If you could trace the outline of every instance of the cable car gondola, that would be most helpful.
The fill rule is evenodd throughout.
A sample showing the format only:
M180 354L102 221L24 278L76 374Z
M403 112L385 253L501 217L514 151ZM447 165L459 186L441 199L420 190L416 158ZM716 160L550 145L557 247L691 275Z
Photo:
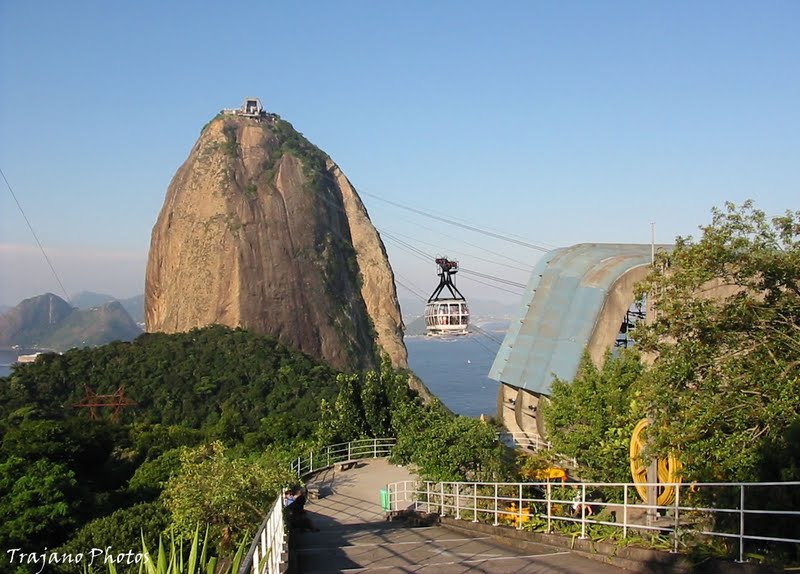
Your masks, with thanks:
M438 268L439 284L427 302L424 314L425 322L428 335L458 335L467 333L469 321L469 312L466 300L456 287L454 281L454 277L458 270L458 262L449 260L445 257L435 259ZM446 287L450 297L439 297Z

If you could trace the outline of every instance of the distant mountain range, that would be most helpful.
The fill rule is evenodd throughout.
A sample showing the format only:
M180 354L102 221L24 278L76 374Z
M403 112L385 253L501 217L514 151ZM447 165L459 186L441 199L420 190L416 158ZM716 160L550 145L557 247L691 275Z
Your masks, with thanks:
M87 309L80 309L73 307L61 298L51 293L27 299L0 315L0 347L16 346L64 351L70 348L102 345L115 340L131 340L142 333L142 329L131 317L120 302L112 301Z
M74 330L79 322L84 327L77 330L81 331L93 321L89 317L93 317L103 323L109 319L107 306L111 303L118 303L129 317L135 323L138 330L134 332L129 326L118 324L114 327L95 325L95 330L102 331L109 328L117 335L107 340L129 340L141 333L144 323L144 295L140 294L130 298L120 299L108 294L83 291L71 296L72 306L82 313L72 318L67 326L67 330ZM504 303L493 300L471 299L468 301L473 323L476 319L501 320L509 320L517 316L519 303ZM422 315L426 302L409 299L399 299L405 324L405 336L425 335L426 331ZM46 336L32 327L25 330L25 342L15 341L10 344L27 345L30 339L50 340L54 338L59 347L82 346L85 338L73 337L62 332L60 326L58 332ZM26 310L31 306L27 303L41 298L35 297L22 302L16 307L0 306L0 315L7 314L25 304ZM9 338L3 334L7 327L0 316L0 346L5 345L3 341ZM71 307L62 299L50 293L41 297L53 296L67 308ZM63 310L62 306L55 302L55 307ZM105 335L98 335L101 340Z
M100 306L113 301L117 301L122 305L133 320L140 325L144 325L144 295L142 294L124 299L119 299L111 295L86 291L82 291L72 296L71 301L72 305L80 309L89 309Z

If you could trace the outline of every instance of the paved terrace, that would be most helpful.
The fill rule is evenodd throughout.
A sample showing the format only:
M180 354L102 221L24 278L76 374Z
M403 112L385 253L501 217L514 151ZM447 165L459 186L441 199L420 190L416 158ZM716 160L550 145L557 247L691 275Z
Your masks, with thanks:
M534 545L524 554L499 544L491 536L465 535L440 526L411 528L403 521L386 522L380 503L380 489L389 483L416 478L407 469L392 465L383 459L360 460L357 467L344 471L332 468L322 471L309 481L309 486L320 487L321 499L308 502L306 509L319 532L308 532L295 535L295 571L302 574L321 574L338 572L423 573L449 574L460 573L519 573L556 574L577 573L608 574L624 572L620 569L587 559L547 545Z

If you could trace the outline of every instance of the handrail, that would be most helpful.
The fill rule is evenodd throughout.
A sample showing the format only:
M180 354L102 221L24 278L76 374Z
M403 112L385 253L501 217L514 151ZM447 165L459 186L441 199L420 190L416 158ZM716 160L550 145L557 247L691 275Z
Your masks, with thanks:
M286 545L287 541L287 526L284 518L282 494L279 494L269 513L257 531L247 553L242 562L237 574L279 574L287 559ZM292 461L290 467L301 479L313 473L341 462L390 456L396 442L395 438L380 438L378 439L365 439L332 445L313 451Z
M390 456L396 442L395 438L379 438L375 439L364 439L331 445L322 448L315 451L309 451L307 456L303 455L294 460L291 464L291 468L301 478L325 468L330 467L339 462Z
M269 514L265 518L258 530L245 557L242 562L237 574L248 574L252 573L259 574L266 572L270 574L277 574L281 571L280 566L285 560L286 528L284 519L282 495L280 493L276 499Z
M470 519L474 522L491 522L495 527L504 522L513 524L519 529L536 517L546 521L546 532L553 532L556 523L572 523L581 526L580 539L589 538L589 525L605 525L621 529L623 538L627 538L631 530L648 531L668 534L671 538L673 552L692 542L692 538L712 537L738 539L738 561L745 560L745 541L773 542L799 544L800 510L775 510L754 507L753 489L779 487L800 490L800 481L749 483L694 483L648 484L643 486L674 487L677 495L670 505L635 504L636 483L577 483L565 486L547 482L507 483L403 481L388 485L390 509L395 510L424 508L426 512L436 512L459 520ZM790 519L796 522L784 530L787 536L768 536L755 531L752 521L745 530L746 517L768 515L776 519ZM729 489L727 494L738 503L735 508L700 506L688 502L702 489ZM738 520L729 531L715 530L714 516L727 515ZM586 494L600 489L618 502L590 500ZM604 520L596 518L592 508L609 509L609 517ZM576 513L563 513L564 509L577 509ZM789 499L796 500L799 494L794 493ZM747 491L751 495L745 504Z
M524 432L498 432L498 439L508 446L522 448L526 448L533 451L544 450L551 450L552 446L550 442L543 440L537 436L533 436Z

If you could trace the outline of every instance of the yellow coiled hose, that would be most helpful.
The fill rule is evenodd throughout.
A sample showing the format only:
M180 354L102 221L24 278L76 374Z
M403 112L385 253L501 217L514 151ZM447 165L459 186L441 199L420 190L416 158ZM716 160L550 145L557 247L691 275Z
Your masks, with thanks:
M632 477L639 495L643 501L647 504L647 481L648 464L644 463L641 454L645 448L645 443L643 435L644 430L649 424L648 419L642 419L633 430L630 445L630 461ZM659 482L657 504L662 506L671 504L675 498L675 488L670 483L680 483L680 461L671 453L666 459L661 458L657 460L657 477Z

